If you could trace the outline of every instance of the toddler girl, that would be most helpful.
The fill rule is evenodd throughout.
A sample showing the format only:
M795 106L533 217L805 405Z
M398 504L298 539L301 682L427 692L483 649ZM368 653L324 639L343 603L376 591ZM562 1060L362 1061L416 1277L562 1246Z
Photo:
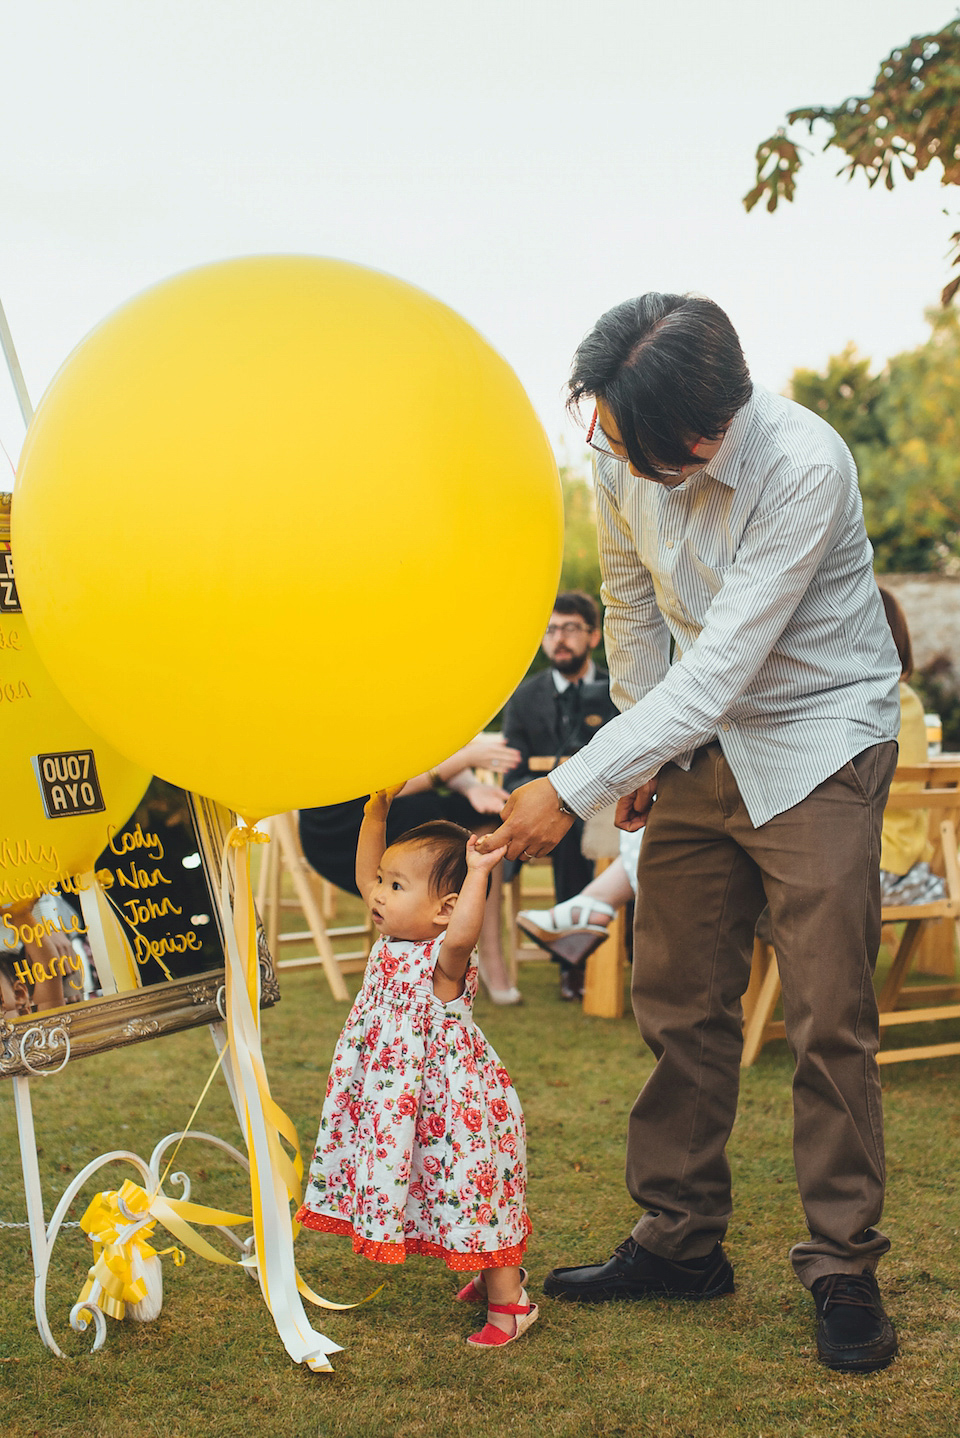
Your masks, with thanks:
M489 874L506 850L478 853L475 838L453 823L439 819L409 831L386 848L386 817L398 788L373 795L366 805L357 848L356 880L380 936L368 961L364 982L336 1046L305 1198L295 1218L309 1228L352 1236L354 1250L378 1262L401 1263L409 1253L436 1255L453 1270L480 1270L456 1297L463 1303L487 1303L487 1324L466 1341L476 1347L501 1346L520 1336L539 1314L522 1287L527 1275L519 1265L531 1227L525 1206L525 1133L522 1111L506 1070L471 1018L478 977L474 949L480 933Z

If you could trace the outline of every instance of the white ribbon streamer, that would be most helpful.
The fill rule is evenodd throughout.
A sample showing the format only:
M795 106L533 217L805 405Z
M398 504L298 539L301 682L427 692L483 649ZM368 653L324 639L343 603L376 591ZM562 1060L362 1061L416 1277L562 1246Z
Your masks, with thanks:
M292 1360L319 1372L333 1372L327 1356L343 1348L314 1330L304 1309L298 1289L290 1208L291 1195L273 1155L280 1138L271 1141L263 1098L271 1099L263 1058L259 1026L260 974L256 945L256 929L251 925L252 901L246 857L246 830L238 826L230 831L224 849L221 873L221 897L226 939L226 1005L230 1063L245 1112L257 1274L263 1296L287 1352ZM243 840L244 863L235 865L236 908L230 896L229 855L237 852L236 838ZM244 893L237 871L242 868Z

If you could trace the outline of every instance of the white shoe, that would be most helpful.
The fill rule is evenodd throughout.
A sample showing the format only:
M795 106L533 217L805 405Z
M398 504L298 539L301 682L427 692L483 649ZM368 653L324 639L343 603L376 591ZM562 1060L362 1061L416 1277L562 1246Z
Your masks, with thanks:
M520 1004L522 1000L522 996L519 990L514 986L504 989L495 989L485 983L484 986L491 1002L498 1006L510 1006Z

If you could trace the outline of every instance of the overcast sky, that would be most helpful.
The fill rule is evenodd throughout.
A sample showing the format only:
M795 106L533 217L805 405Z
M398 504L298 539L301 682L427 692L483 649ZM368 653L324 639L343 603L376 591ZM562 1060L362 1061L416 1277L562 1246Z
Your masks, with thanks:
M34 403L74 344L111 309L146 286L180 269L238 254L290 251L337 256L383 269L432 291L477 326L515 367L559 452L582 453L582 436L564 417L561 389L578 339L610 304L648 289L702 291L729 310L758 380L779 390L797 365L820 367L850 340L877 363L925 338L924 312L944 284L947 238L960 223L941 213L952 197L930 175L890 193L834 178L840 154L812 157L800 175L795 205L745 215L740 198L753 182L753 151L793 106L833 102L870 88L881 57L914 34L941 28L956 11L943 0L590 0L99 0L0 0L0 291ZM0 438L15 460L24 434L10 385L0 370Z

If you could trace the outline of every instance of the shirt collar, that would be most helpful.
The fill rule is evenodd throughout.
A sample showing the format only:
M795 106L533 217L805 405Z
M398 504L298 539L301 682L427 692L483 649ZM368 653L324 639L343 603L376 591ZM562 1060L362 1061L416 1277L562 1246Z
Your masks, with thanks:
M736 412L716 453L701 473L707 473L713 478L731 488L736 488L742 466L742 451L746 437L755 416L758 402L757 388L755 385L751 398Z
M564 693L570 686L573 681L562 675L553 667L551 673L557 693ZM594 682L596 677L596 665L591 658L581 680L576 682L590 683Z

